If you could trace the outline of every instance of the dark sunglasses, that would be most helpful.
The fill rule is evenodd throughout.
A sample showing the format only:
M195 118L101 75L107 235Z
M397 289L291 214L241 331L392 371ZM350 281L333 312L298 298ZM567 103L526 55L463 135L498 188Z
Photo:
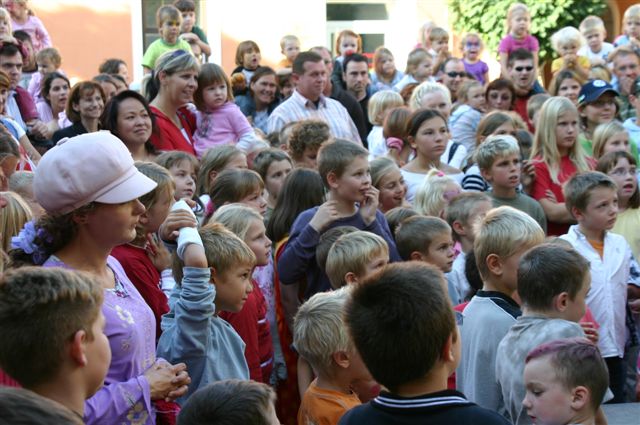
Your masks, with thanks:
M525 70L527 71L531 71L535 68L532 66L519 66L514 68L516 72L521 72Z
M458 72L453 71L445 73L451 78L461 77L461 78L465 76L467 74L464 72Z

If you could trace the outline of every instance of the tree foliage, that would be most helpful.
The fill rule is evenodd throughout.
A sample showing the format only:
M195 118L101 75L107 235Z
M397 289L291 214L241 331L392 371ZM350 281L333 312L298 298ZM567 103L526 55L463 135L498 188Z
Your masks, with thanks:
M573 26L577 28L582 20L589 15L600 15L606 7L605 0L519 0L528 6L531 14L531 34L535 36L540 43L540 63L557 56L554 51L551 44L551 37L554 32L566 26ZM482 35L486 47L497 54L498 43L506 34L506 16L508 8L516 0L448 0L454 29L462 33L467 32L476 32Z

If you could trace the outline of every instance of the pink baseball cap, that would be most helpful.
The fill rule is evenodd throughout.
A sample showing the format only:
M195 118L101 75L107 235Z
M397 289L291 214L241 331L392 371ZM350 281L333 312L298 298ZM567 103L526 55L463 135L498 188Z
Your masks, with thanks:
M38 203L50 214L65 214L92 202L115 204L131 201L153 190L158 185L136 169L131 154L121 140L107 131L98 131L60 140L57 145L48 151L39 162L35 171L33 190Z

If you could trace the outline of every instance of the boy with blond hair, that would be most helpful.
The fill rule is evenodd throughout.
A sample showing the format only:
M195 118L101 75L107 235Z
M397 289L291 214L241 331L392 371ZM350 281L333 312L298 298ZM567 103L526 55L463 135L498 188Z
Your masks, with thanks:
M359 382L371 381L371 377L350 338L343 320L345 304L348 298L350 288L344 288L331 292L317 293L300 307L294 321L294 345L300 356L310 364L317 378L308 387L303 397L298 416L298 423L302 425L313 424L336 424L345 412L351 408L360 404L357 394L352 391L352 387Z
M453 310L447 299L444 276L436 267L417 262L388 265L365 280L363 284L354 286L346 308L345 319L352 339L366 366L376 381L385 388L378 397L365 404L353 408L342 417L339 425L377 425L399 423L405 424L464 425L478 424L489 425L508 424L505 418L496 413L480 407L469 401L459 392L447 389L447 378L455 369L460 359L460 339Z
M524 212L536 220L546 234L546 217L542 208L538 202L519 190L522 165L520 148L516 139L509 135L498 135L489 137L476 149L475 159L483 177L492 187L488 194L491 198L494 207L509 206Z
M498 344L521 313L519 305L515 300L517 287L517 265L522 255L529 249L543 242L545 235L538 223L525 213L510 207L499 207L488 212L481 223L474 242L474 252L478 269L483 282L483 287L471 300L464 310L464 317L460 327L462 339L462 359L456 373L456 386L473 401L484 407L502 414L506 413L505 405L495 377L496 353Z
M378 269L386 265L389 260L389 250L386 241L378 235L364 231L357 231L340 236L329 250L326 263L326 273L333 289L337 289L344 286L358 283Z
M81 418L84 416L85 401L102 387L111 362L111 351L108 340L104 333L105 320L101 309L103 301L103 289L97 281L86 274L57 268L26 267L5 273L0 282L0 333L3 339L0 349L0 367L24 387L58 403Z
M285 57L278 63L277 68L279 69L292 68L293 62L300 51L300 41L298 37L294 35L286 35L281 38L280 43L281 52Z
M532 391L531 387L525 388L523 377L526 356L534 348L543 343L563 338L585 337L582 327L577 323L584 315L586 310L585 299L590 287L590 276L588 262L574 249L555 243L546 243L533 248L523 255L519 262L517 275L518 287L523 313L498 345L495 367L495 372L507 410L507 418L517 425L533 423L523 402L527 391ZM597 405L603 400L600 396Z
M565 185L564 192L566 207L579 224L570 227L568 233L560 237L570 243L588 261L591 272L591 287L586 302L600 327L600 336L598 344L609 370L610 387L614 394L613 403L623 402L626 373L624 361L625 346L627 329L625 325L628 293L633 298L640 298L640 270L634 258L630 247L623 236L608 232L614 226L618 211L617 186L611 178L601 172L586 172L574 175Z
M606 29L603 21L599 16L590 15L583 19L579 27L580 32L586 41L586 45L581 48L578 52L578 56L585 56L589 59L591 66L600 65L605 65L607 61L608 55L614 48L613 44L605 42L606 36Z
M491 200L485 193L477 192L467 192L459 195L452 200L447 206L445 210L445 214L446 220L452 230L453 240L460 244L460 251L453 263L451 271L447 275L447 279L450 285L455 288L462 302L469 299L468 295L471 288L465 273L466 255L473 250L473 243L475 239L476 222L482 219L492 207Z
M156 22L160 36L160 38L150 44L143 56L142 63L145 73L150 73L155 67L156 61L164 53L175 50L183 50L190 53L192 52L190 45L187 41L179 37L182 20L181 12L175 7L171 5L165 5L158 9L156 15Z

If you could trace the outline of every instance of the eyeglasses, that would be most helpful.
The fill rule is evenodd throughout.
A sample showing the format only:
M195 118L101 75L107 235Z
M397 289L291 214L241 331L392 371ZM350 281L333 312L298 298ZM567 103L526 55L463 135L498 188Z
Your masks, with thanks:
M532 71L535 68L532 66L517 66L519 67L514 67L514 70L517 72L521 72L526 70L528 72Z
M445 73L451 78L461 77L461 78L465 76L467 74L464 72L459 72L452 71Z
M587 104L590 106L597 108L602 108L606 106L615 105L616 103L615 99L611 98L613 99L607 99L597 100Z

